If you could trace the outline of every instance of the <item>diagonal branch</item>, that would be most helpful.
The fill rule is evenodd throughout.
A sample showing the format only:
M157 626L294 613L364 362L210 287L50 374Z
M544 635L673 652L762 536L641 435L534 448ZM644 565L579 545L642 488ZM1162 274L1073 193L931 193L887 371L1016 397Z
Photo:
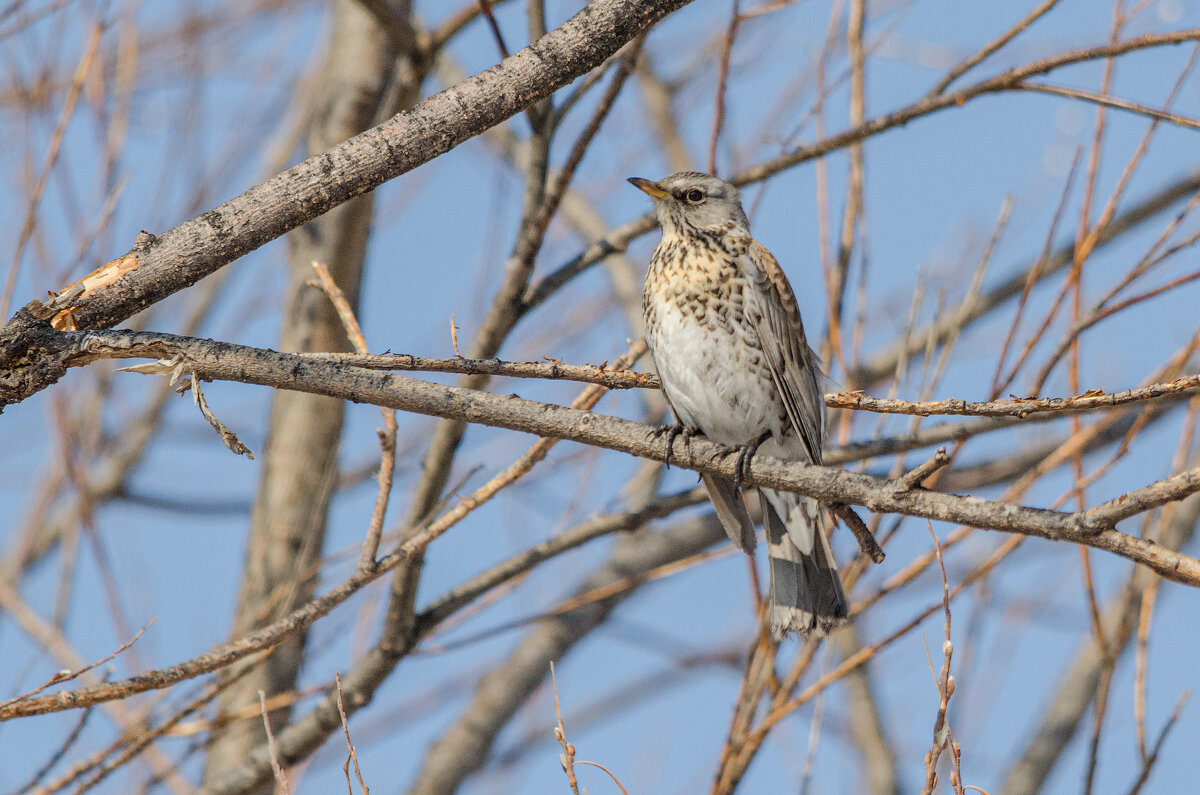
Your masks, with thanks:
M541 436L565 439L664 462L669 456L696 471L734 477L736 452L703 439L676 440L670 452L655 428L631 421L524 399L429 383L397 375L341 367L288 354L213 341L163 335L142 335L128 332L48 332L50 343L72 348L64 357L80 364L99 358L171 358L182 355L188 369L202 379L229 380L313 393L428 415L494 426ZM862 505L875 512L899 513L978 527L1079 543L1113 552L1147 566L1167 578L1200 586L1200 562L1148 541L1114 530L1113 524L1130 514L1120 505L1133 499L1150 507L1188 495L1200 487L1200 475L1191 470L1090 511L1067 513L917 489L899 490L891 480L835 469L758 457L751 463L747 484L797 492L829 503Z
M245 254L341 204L431 160L537 102L604 61L626 43L690 0L595 0L561 26L494 67L440 93L319 155L313 156L239 196L160 235L143 235L131 253L114 261L108 272L116 277L85 291L68 316L76 328L109 327L189 286ZM30 350L21 344L22 322L11 322L0 331L0 370L23 363ZM49 386L57 369L49 366L18 380L20 391L27 395Z

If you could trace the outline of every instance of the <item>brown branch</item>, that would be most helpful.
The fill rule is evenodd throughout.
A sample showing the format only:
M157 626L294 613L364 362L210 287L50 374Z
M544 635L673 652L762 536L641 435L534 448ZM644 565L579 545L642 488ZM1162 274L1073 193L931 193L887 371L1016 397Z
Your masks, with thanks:
M275 780L285 795L291 795L291 789L278 758L274 735L271 727L265 692L259 689L260 709L271 759L271 765Z
M567 777L569 787L574 795L579 795L579 789L574 770L575 747L567 741L560 708L553 659L549 667L553 694L554 708L557 724L554 730L555 738L563 750L560 760L563 770Z
M360 568L367 568L375 564L390 496L395 468L396 442L398 426L394 411L380 409L385 427L378 432L381 450L381 461L377 481L377 495L358 564ZM353 309L325 265L314 261L312 267L317 276L317 285L330 299L357 354L366 356L368 347Z
M1069 413L1111 408L1170 395L1188 392L1200 386L1200 373L1165 382L1112 393L1094 389L1074 397L1056 398L1017 398L985 402L974 402L951 398L929 402L916 402L875 398L858 393L827 394L824 401L828 407L878 412L922 416L942 415L1004 417L1024 418L1033 414L1046 412Z
M707 170L709 174L717 174L716 160L718 143L723 129L725 113L726 90L729 76L731 56L735 38L741 21L740 10L740 0L732 0L732 6L721 50L718 72L713 116L708 147Z
M557 361L539 362L510 362L497 359L469 359L465 358L443 359L400 354L365 355L353 354L316 353L302 355L309 359L377 370L388 370L453 373L460 374L573 381L600 385L612 389L626 389L637 388L660 389L657 375L599 365L572 365Z
M338 710L348 752L346 761L343 766L346 778L349 795L353 795L350 780L349 768L352 762L355 772L355 776L364 795L369 795L369 789L363 779L355 747L351 740L348 725L348 721L344 706L341 681L340 675L335 671L335 684Z
M104 355L169 357L184 353L190 370L203 378L222 378L317 393L414 412L465 420L555 438L563 438L661 461L666 459L665 445L652 427L569 408L416 381L407 378L306 360L302 357L201 340L150 335L125 332L51 332L71 342L80 363ZM779 461L761 455L752 461L746 483L800 492L827 502L859 503L877 512L893 512L1083 544L1122 555L1176 581L1200 586L1200 562L1154 543L1107 528L1104 522L1128 509L1106 504L1095 514L1052 511L916 489L897 494L892 481L834 469ZM257 650L268 648L304 628L428 542L420 535L383 559L373 572L358 572L333 589L266 628L179 665L130 679L75 691L23 701L0 710L0 720L94 704L161 687L218 669ZM734 452L695 437L688 442L676 440L672 458L698 470L732 478L736 464ZM1156 500L1179 493L1184 481L1196 482L1192 472L1136 492L1139 500Z
M1090 102L1104 107L1118 109L1145 116L1189 129L1200 129L1200 121L1180 115L1099 93L1032 82L1025 82L1019 87L1026 90Z
M1007 44L1055 6L1061 0L1045 0L1011 28L968 58L950 70L929 92L928 97L936 96L942 93L961 76Z
M148 628L154 623L153 617L146 625L139 629L135 636L121 645L111 653L87 665L71 671L64 671L54 674L43 684L27 692L0 703L0 709L20 701L33 697L52 686L72 680L91 670L103 665L116 657L136 643Z
M510 57L510 53L504 39L503 34L493 13L490 0L477 0L480 10L486 21L498 46L502 58L506 58Z
M1066 51L1013 68L957 91L925 98L894 112L873 118L861 124L807 146L800 147L741 172L734 180L739 185L760 180L784 169L818 157L949 107L960 106L979 96L1022 89L1021 84L1030 78L1072 64L1109 58L1133 51L1200 40L1200 29L1194 28L1160 34L1149 34L1112 43Z
M955 690L955 680L950 672L954 646L951 637L951 620L950 593L940 541L930 524L929 532L933 540L935 557L939 566L942 584L942 602L944 617L943 663L940 672L934 676L939 696L939 702L934 722L932 748L924 757L925 773L922 795L932 795L938 783L937 767L940 756L948 748L953 756L957 758L957 747L950 729L947 714L949 701ZM962 787L956 776L952 772L952 787L961 795ZM932 673L932 659L930 665Z
M1200 373L1164 382L1112 393L1095 390L1074 397L1052 398L1019 398L979 402L950 398L933 401L910 401L869 397L861 392L825 394L824 400L827 407L889 414L1000 417L1024 418L1037 413L1063 413L1106 409L1188 392L1200 387ZM560 362L508 362L497 359L437 359L406 354L370 355L317 353L301 355L310 360L349 365L371 369L472 374L521 378L564 380L597 384L612 389L660 389L657 375L593 365L571 365Z
M938 449L934 455L916 467L902 475L898 478L897 488L906 491L920 486L936 472L952 462L944 447Z
M1180 697L1163 727L1156 741L1150 754L1143 762L1139 776L1129 791L1129 795L1138 795L1144 786L1158 758L1163 745L1168 735L1178 719L1184 707L1190 698L1190 693L1185 691Z
M1121 655L1134 637L1146 589L1152 578L1143 569L1135 569L1128 577L1124 586L1113 598L1104 615L1104 633L1111 643L1107 655L1099 649L1091 632L1083 637L1071 663L1061 675L1053 691L1054 697L1047 705L1035 729L1027 733L1028 741L996 795L1019 795L1040 791L1061 757L1066 745L1072 741L1087 713L1093 706L1104 667ZM1179 505L1164 524L1160 541L1165 545L1180 549L1194 537L1200 517L1200 498L1193 498Z
M431 47L439 49L482 14L481 4L476 0L467 0L466 4L458 11L451 14L431 35ZM492 5L498 5L506 0L492 0Z

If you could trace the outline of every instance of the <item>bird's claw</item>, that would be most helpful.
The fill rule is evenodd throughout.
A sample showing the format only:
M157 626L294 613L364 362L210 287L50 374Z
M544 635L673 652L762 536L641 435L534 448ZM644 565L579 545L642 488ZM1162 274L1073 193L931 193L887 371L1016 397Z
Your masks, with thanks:
M737 448L738 452L733 479L733 487L736 492L741 486L745 478L749 476L751 461L759 446L771 436L770 432L766 432L756 439Z
M701 432L698 428L691 426L686 426L680 423L676 423L669 425L664 425L657 428L653 433L654 437L666 436L666 452L664 460L666 467L670 469L672 451L676 438L682 435L686 446L691 438Z

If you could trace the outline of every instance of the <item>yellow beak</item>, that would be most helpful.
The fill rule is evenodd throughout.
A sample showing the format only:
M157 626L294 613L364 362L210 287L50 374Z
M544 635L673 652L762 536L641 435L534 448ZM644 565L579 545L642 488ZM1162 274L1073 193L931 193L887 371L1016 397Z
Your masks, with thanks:
M671 198L671 194L660 187L656 182L646 179L638 177L630 177L627 181L650 196L656 199L664 199Z

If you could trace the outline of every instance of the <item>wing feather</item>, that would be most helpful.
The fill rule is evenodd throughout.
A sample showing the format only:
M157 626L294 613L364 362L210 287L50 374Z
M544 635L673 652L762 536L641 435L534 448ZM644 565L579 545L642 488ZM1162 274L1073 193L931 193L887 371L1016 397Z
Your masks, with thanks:
M757 241L750 240L743 262L749 288L744 300L748 319L753 323L776 387L782 399L790 422L806 449L812 463L821 463L825 429L825 412L818 359L807 343L797 303L789 282L774 256Z

